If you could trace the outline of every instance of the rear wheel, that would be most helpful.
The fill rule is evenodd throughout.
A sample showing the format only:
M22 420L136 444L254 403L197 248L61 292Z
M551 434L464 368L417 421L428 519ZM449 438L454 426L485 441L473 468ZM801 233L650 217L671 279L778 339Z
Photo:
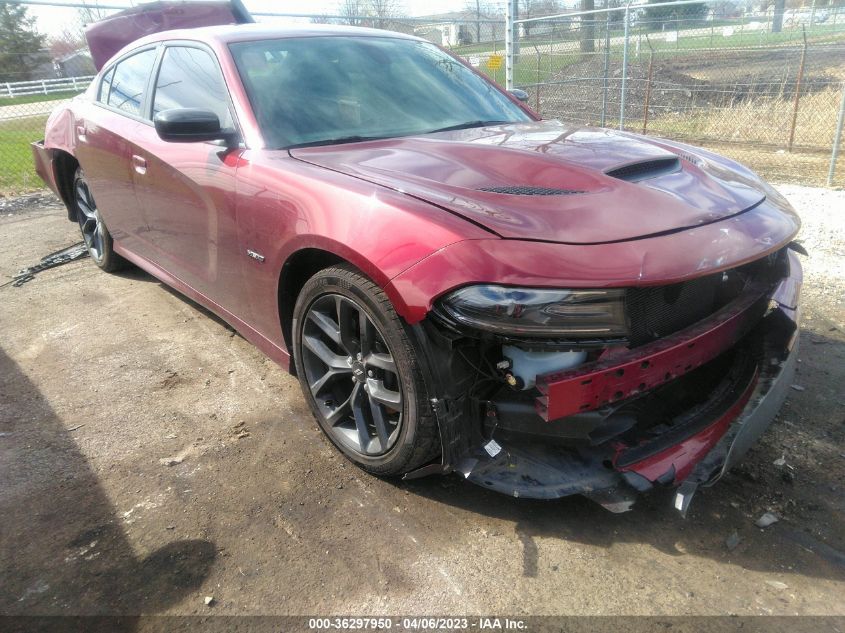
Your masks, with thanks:
M84 241L92 260L103 270L107 272L113 272L123 268L127 264L126 260L115 253L113 249L113 240L99 212L81 167L76 170L73 185L73 195L72 202Z
M405 326L380 288L351 267L339 266L320 271L305 284L295 306L293 324L296 369L306 398L319 424L331 441L355 463L376 474L396 475L408 472L432 459L439 451L439 437L421 375L418 358L405 331Z

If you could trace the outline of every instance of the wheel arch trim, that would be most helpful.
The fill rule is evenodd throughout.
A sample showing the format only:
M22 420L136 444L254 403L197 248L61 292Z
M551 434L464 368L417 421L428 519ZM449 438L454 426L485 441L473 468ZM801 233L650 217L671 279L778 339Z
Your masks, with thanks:
M399 309L405 305L391 285L389 273L379 267L364 255L345 244L324 236L312 235L301 235L294 239L284 253L280 253L276 286L278 314L285 346L293 358L292 323L295 303L300 291L309 278L321 270L337 264L348 264L354 267L380 287L387 295L394 307L402 318L407 320ZM292 361L289 367L293 373L295 365Z

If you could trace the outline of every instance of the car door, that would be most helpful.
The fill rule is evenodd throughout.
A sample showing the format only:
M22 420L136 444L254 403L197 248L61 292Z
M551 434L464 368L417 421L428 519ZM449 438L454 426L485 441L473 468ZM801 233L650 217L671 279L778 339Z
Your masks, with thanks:
M138 149L133 166L135 190L148 221L144 247L145 257L216 303L231 311L241 306L242 279L237 254L237 235L235 211L235 177L240 149L215 142L176 143L163 141L150 124L140 131L137 139ZM210 50L197 43L167 43L164 47L154 81L148 113L151 120L160 111L175 108L201 108L215 112L225 128L235 128L228 91L216 58Z
M132 157L138 151L135 142L139 130L151 126L144 118L148 86L157 56L156 45L131 52L118 60L103 73L96 100L81 109L74 123L77 143L76 156L85 174L98 208L113 238L122 246L132 251L136 250L138 236L146 230L147 223L134 190Z

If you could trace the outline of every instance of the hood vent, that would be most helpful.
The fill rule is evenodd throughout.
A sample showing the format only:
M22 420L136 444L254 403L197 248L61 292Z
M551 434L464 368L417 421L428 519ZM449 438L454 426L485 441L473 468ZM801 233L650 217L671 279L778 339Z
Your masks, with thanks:
M679 152L678 155L681 158L699 167L703 166L703 162L698 158L690 154L686 153Z
M579 194L584 193L583 191L567 189L562 189L526 186L495 186L493 187L484 187L477 189L480 191L507 195L526 196L549 196Z
M680 160L676 157L649 160L631 164L607 171L606 175L622 180L630 182L635 182L653 178L675 172L680 170Z

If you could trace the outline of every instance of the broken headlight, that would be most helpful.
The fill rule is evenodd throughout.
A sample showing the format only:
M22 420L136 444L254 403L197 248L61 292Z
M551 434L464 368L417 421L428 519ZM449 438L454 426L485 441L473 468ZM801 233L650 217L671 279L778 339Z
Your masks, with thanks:
M535 337L584 338L618 337L627 335L624 301L625 291L621 289L591 290L570 290L515 288L493 285L472 285L452 292L440 300L439 304L443 312L459 324L481 330L503 335Z

